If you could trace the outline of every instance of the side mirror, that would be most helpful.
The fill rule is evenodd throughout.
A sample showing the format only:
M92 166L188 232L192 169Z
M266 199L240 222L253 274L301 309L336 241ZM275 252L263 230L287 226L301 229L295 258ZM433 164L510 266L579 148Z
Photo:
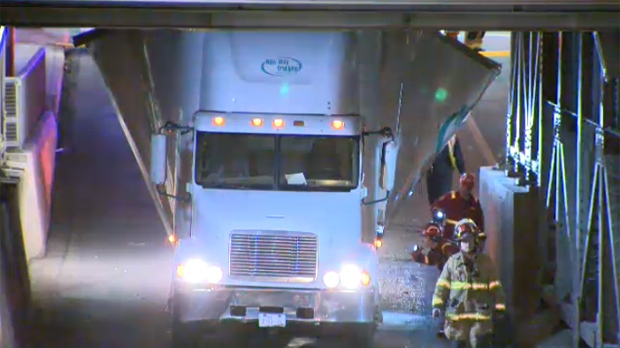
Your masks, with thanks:
M150 177L151 183L157 185L161 185L166 182L167 170L167 140L166 135L162 134L153 134L151 137L151 148L150 171Z
M382 247L383 246L383 242L384 230L383 226L376 228L376 234L375 238L374 243L375 248L378 249Z
M380 187L385 191L392 191L395 181L396 170L396 166L398 151L398 147L394 141L388 141L383 144L382 158L381 162Z

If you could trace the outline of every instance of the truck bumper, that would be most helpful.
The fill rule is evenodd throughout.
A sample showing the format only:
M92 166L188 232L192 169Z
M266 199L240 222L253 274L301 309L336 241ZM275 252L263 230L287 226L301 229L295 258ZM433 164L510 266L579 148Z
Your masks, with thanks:
M259 312L282 313L286 314L287 322L312 323L375 323L375 289L369 289L349 291L339 290L320 290L276 289L229 287L206 288L182 286L175 287L171 305L176 320L182 322L209 321L235 321L243 323L257 321L259 316Z

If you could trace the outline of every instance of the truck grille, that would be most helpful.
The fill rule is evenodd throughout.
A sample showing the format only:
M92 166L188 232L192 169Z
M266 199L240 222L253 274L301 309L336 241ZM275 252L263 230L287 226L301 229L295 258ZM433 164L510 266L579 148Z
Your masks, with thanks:
M311 282L316 279L317 267L317 254L318 244L316 235L308 233L296 233L275 231L271 232L241 231L231 232L230 239L230 277L237 278L256 277L255 280L263 280L288 282L292 281L301 282Z

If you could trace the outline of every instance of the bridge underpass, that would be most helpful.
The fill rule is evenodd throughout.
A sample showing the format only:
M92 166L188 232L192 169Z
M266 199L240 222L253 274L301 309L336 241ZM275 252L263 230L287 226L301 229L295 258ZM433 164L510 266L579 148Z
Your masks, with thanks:
M70 299L51 301L41 314L47 324L42 331L49 334L41 336L45 341L41 346L60 346L64 344L85 344L89 346L121 346L146 345L155 347L165 345L166 331L165 315L158 309L166 295L163 290L158 288L144 295L144 287L132 281L145 279L120 274L152 273L156 275L169 274L168 272L157 273L169 265L165 263L166 247L161 241L163 233L161 226L157 224L157 215L151 207L148 195L141 184L138 170L128 149L124 144L120 128L115 124L116 120L115 109L110 105L106 105L107 97L103 91L100 78L91 60L87 57L76 56L80 68L76 77L78 86L90 86L91 90L85 87L77 90L78 94L75 113L74 140L68 153L60 155L55 186L56 203L54 208L63 212L54 212L55 223L52 229L47 258L33 263L33 280L39 279L48 284L59 284L58 279L63 279L62 284L68 288L42 289L46 292L58 293ZM486 117L490 120L500 114L505 114L505 105L504 92L500 88L490 90L485 97L488 104L481 103L474 112L475 124L487 126L481 130L483 137L495 148L502 146L496 143L503 139L493 139L488 136L498 134L498 124L491 122L480 122L479 117ZM513 158L517 171L522 170L538 185L537 178L544 180L543 170L531 165L536 163L538 149L527 146L538 141L523 141L527 127L521 125L519 132L525 133L520 139L511 134L509 149L513 149L508 157ZM390 347L419 346L422 339L420 335L431 326L429 321L408 316L402 321L417 324L417 329L412 333L394 328L379 332L378 340L379 347ZM400 279L401 284L397 284L393 287L398 290L417 284L424 284L425 278L432 288L433 270L425 269L415 266L408 270L400 265L394 267L388 262L384 262L388 279L393 278ZM556 249L551 247L541 249L546 250L551 248L550 261L554 260L554 256L558 258L557 266L550 264L558 268L551 282L547 278L545 285L556 282L556 287L552 290L564 301L563 295L572 289L573 284L566 290L566 278L573 267L561 254L563 245L560 234L554 234L560 247ZM413 301L386 305L402 311L409 306L417 312L428 312L427 293L412 291ZM390 231L387 236L386 247L382 252L389 254L389 245L398 243L413 244L410 231L414 224L402 224L403 231ZM466 154L467 160L472 164L486 165L493 164L481 155L479 144L472 139L463 139L471 146L471 150ZM89 226L98 225L97 220L105 218L105 223L117 219L119 226L112 239L102 239L103 232ZM91 200L88 190L83 190L70 184L79 180L84 183L84 188L99 189L114 197L93 195L102 205L79 203ZM96 299L112 299L116 299L111 303L100 304L103 309L93 311L97 305L85 304ZM594 325L586 323L582 326L582 336L588 338L593 337L591 329ZM504 64L503 78L496 81L495 85L508 84L508 64ZM565 310L564 318L568 323L575 314L568 305L561 305ZM108 188L117 186L120 179L125 183L123 196ZM422 196L409 208L416 211L425 209ZM384 255L386 259L398 259L406 255L404 250L397 250L391 255ZM71 164L83 163L87 159L91 160L87 168L77 169L70 167ZM109 171L108 175L103 175L109 167L127 168L127 173ZM530 126L538 122L531 122L533 116L528 116L530 121L514 116L510 120L518 119L525 125ZM105 137L113 139L117 145L114 150L106 145ZM132 321L136 325L122 330L124 334L113 334L122 325L131 325ZM471 137L472 128L466 126L462 133L463 138ZM57 326L61 321L65 322L67 318L72 318L69 322L79 321L79 324ZM613 327L615 321L617 328L617 318L607 320L606 328ZM429 344L421 346L438 346L438 342L427 336ZM483 172L482 176L486 175L493 176L492 180L498 180L496 172ZM102 275L94 277L89 274L95 269L99 269ZM529 38L529 34L520 36L513 42L523 42L524 38ZM146 323L134 318L148 315L149 319ZM549 246L549 242L540 234L537 239ZM129 212L136 212L141 218L124 215ZM587 319L592 323L592 310L590 306ZM545 293L533 295L554 300ZM608 170L608 177L613 179L614 168ZM609 268L610 263L601 262L602 268ZM103 159L101 162L92 161L92 156ZM136 256L124 261L123 257L131 254ZM124 301L131 302L133 305L119 306ZM521 70L517 67L513 76L518 76ZM501 122L499 128L505 131L505 123ZM536 131L529 139L537 140ZM596 286L596 282L589 281L589 287ZM574 197L575 193L568 192L565 196ZM613 297L603 303L614 303ZM125 321L119 320L120 316L130 318ZM560 270L562 264L572 266ZM554 42L555 38L548 39L545 43ZM148 250L143 256L138 250ZM65 280L57 272L64 272ZM90 214L97 214L97 218L92 217L88 218ZM165 279L152 284L163 284ZM427 219L423 214L417 220ZM571 160L571 155L564 155L566 159ZM534 87L521 87L523 91ZM618 216L610 212L607 217ZM73 210L83 213L73 215ZM103 214L98 210L105 210L108 214ZM598 346L590 340L590 346ZM95 116L91 109L98 110ZM149 268L140 268L149 263ZM616 343L612 340L603 341L609 343ZM79 228L83 222L87 227ZM162 264L157 264L152 260L158 260ZM535 86L533 82L525 86ZM91 286L98 290L88 290ZM116 154L114 160L109 156ZM595 128L592 123L584 122ZM402 280L407 277L411 278L407 281ZM92 315L96 311L101 315ZM529 96L538 94L530 92ZM585 231L592 230L586 226ZM67 262L72 259L80 261ZM100 127L107 123L108 127ZM589 265L596 261L589 261ZM64 331L64 335L57 334Z

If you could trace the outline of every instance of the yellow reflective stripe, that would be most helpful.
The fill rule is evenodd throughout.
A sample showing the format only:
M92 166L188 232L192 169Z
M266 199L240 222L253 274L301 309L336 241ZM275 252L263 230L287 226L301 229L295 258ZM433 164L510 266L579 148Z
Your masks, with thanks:
M500 288L501 286L501 285L500 281L496 280L497 281L491 281L489 284L489 288L492 289Z
M484 283L472 283L456 281L451 282L451 289L458 290L488 290L490 286Z
M505 305L501 303L497 303L496 305L495 303L495 309L498 310L506 310L506 309Z
M451 283L443 279L438 279L436 286L438 287L442 287L448 289L452 288L451 287Z
M449 314L448 313L447 318L453 321L471 320L478 321L484 321L491 320L491 316L487 315L483 315L478 313L465 313L463 314Z
M453 168L456 169L457 169L457 164L454 152L454 143L452 139L448 142L449 152L449 156L450 162Z
M453 191L451 193L451 199L456 199L456 193L457 192Z
M444 220L446 221L446 223L450 224L455 225L459 222L458 221L449 219Z
M444 305L444 301L441 298L437 297L433 297L432 302L432 306L442 306Z
M424 258L425 264L429 264L430 263L428 255L425 255Z

